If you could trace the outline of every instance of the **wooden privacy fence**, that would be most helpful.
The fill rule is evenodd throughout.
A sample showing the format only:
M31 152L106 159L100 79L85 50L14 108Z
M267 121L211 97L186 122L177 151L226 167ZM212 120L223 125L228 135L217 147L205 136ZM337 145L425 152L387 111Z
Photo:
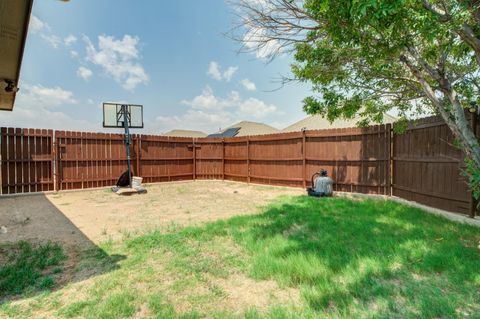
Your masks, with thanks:
M50 191L55 189L54 180L54 161L53 130L38 129L0 128L1 179L1 194L6 194L36 192Z
M464 155L460 149L454 146L454 139L447 125L438 117L430 117L418 121L415 126L410 125L403 135L394 135L393 146L393 181L392 194L405 199L418 202L429 206L470 215L475 212L471 195L463 172L465 168Z
M267 184L305 187L310 184L310 176L321 167L327 169L336 182L335 189L344 191L383 194L389 195L390 146L391 127L387 125L362 129L358 128L301 132L221 139L215 138L185 138L145 135L132 135L132 166L135 174L143 177L146 183L191 179L223 179ZM23 193L50 190L82 189L112 185L125 169L126 163L123 135L64 131L40 131L25 129L2 129L2 194ZM39 171L36 175L38 163L27 158L33 158L41 162Z
M391 129L390 125L365 128L331 129L327 130L297 132L239 138L229 138L224 140L224 147L223 170L225 178L239 181L269 184L304 187L311 184L310 177L321 168L327 169L335 182L335 190L342 191L380 194L389 195L390 181L389 175L390 167L390 145Z
M56 154L55 159L55 164L56 190L78 189L99 187L113 185L125 169L127 162L124 143L124 136L120 134L109 134L78 132L60 131L55 131L55 140L54 147Z
M132 135L132 167L135 175L143 177L145 183L181 180L210 179L221 179L275 185L305 187L311 184L310 177L321 168L326 169L335 181L334 189L338 191L392 195L419 202L427 205L465 214L473 214L473 201L461 172L463 165L463 154L452 145L453 138L446 125L437 118L427 118L401 135L393 135L391 125L373 126L366 128L333 129L244 137L220 138L184 138L149 135ZM60 190L90 188L112 185L126 168L126 157L122 134L111 134L25 129L1 128L1 194L8 194Z

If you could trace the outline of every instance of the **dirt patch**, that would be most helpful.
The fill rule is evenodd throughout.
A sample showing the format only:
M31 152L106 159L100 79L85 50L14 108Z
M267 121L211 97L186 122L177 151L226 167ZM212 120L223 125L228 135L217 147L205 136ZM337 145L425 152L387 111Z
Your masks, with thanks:
M63 270L62 272L57 279L56 285L59 286L63 286L70 282L75 275L76 271L76 266L78 265L80 258L78 250L72 248L68 248L66 252L67 256L67 259L63 266Z
M22 196L6 198L0 198L0 224L6 228L7 232L0 235L0 244L16 242L22 240L26 240L34 242L50 241L59 242L68 246L87 246L91 242L67 216L51 202L48 195L39 194L32 196Z
M147 304L142 304L137 311L133 318L137 319L144 318L151 318L152 316L149 309Z
M292 288L280 288L276 282L272 280L266 280L256 281L241 274L235 274L225 278L218 278L212 281L225 292L225 297L220 301L224 309L239 313L253 307L260 311L265 311L270 306L274 304L286 305L300 305L300 290Z
M248 256L244 250L227 237L216 237L210 241L204 242L199 242L192 240L187 241L185 245L192 249L185 258L185 254L170 255L170 258L163 258L168 264L170 259L170 267L167 265L164 279L159 279L163 284L167 283L165 292L170 302L180 314L200 308L205 313L220 311L241 315L248 309L255 308L258 312L263 312L273 305L281 305L287 307L295 307L301 303L300 291L294 288L280 287L275 280L255 280L248 277L244 270L240 270L238 264L242 261L248 261ZM174 265L186 265L185 268L173 268L177 271L171 269L172 261ZM178 258L177 260L171 260L172 256ZM188 265L199 265L199 267ZM157 266L155 269L162 269Z
M157 184L148 186L148 194L123 197L114 194L108 190L102 190L4 198L0 198L0 225L7 228L7 234L0 234L0 243L13 242L20 240L47 241L46 240L61 242L68 246L90 246L109 239L117 239L143 233L152 229L172 225L191 225L220 219L224 219L237 215L258 213L261 207L269 203L280 195L297 195L303 192L299 189L250 185L242 183L215 181L197 181Z
M260 312L265 312L273 305L281 305L285 307L300 307L301 303L301 294L299 289L280 287L274 280L254 280L241 273L236 273L224 278L212 277L204 278L204 281L181 291L176 291L170 287L165 290L165 294L178 313L188 312L196 309L200 309L206 313L217 311L223 311L239 315L243 314L248 309L255 309Z

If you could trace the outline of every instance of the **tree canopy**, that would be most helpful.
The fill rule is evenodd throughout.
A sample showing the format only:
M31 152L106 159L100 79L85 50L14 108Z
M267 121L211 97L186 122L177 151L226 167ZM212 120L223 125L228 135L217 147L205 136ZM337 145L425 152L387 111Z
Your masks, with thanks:
M289 51L293 54L296 62L291 67L296 80L312 84L312 96L304 98L304 110L311 114L322 114L331 120L340 117L348 118L358 114L369 121L381 121L384 112L394 108L398 109L402 118L406 118L409 113L421 113L429 109L442 116L477 169L480 168L480 146L465 117L465 109L478 112L480 97L479 69L480 65L480 1L476 0L304 0L241 0L234 5L240 23L233 33L233 38L241 42L244 50L267 50L269 59Z

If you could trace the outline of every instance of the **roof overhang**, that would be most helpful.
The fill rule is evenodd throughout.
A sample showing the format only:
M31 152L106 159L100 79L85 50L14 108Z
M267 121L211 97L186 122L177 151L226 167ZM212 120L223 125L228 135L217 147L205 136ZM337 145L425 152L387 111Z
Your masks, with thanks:
M0 110L9 111L13 110L16 94L18 90L18 84L22 60L27 34L33 0L0 0Z

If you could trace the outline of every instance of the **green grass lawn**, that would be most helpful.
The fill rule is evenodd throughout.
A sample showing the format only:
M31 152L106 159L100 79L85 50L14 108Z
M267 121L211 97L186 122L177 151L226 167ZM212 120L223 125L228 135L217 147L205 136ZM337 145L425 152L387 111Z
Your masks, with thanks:
M454 223L410 207L387 201L354 201L340 198L316 199L302 196L282 198L259 215L244 216L207 224L201 227L173 228L167 231L156 231L137 238L126 238L119 242L106 242L100 247L105 253L85 253L77 271L83 273L105 263L106 258L115 255L127 256L116 267L102 274L49 291L44 290L34 294L32 289L16 300L4 302L0 307L0 317L121 318L408 318L480 318L480 229Z

